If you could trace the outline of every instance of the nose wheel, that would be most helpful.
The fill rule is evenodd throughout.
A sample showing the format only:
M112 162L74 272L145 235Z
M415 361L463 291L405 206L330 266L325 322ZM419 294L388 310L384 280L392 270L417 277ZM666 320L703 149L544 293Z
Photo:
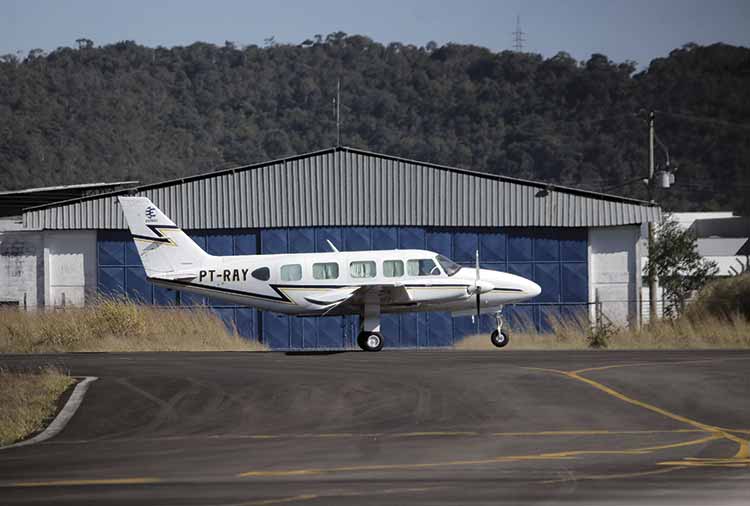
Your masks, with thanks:
M502 309L495 314L496 322L496 330L493 331L490 337L490 339L493 345L499 348L505 347L509 342L509 337L507 332L503 330L503 326Z
M509 342L509 338L506 332L500 330L496 330L492 332L490 339L493 345L499 348L505 347Z

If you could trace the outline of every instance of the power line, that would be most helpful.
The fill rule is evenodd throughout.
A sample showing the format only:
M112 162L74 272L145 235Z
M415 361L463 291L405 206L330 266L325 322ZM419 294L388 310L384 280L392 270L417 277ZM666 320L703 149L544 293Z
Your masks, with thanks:
M656 112L661 115L673 116L673 117L685 119L690 121L694 121L717 124L728 127L737 128L745 128L750 129L750 124L735 123L720 119L683 113L678 113L667 111L657 111Z

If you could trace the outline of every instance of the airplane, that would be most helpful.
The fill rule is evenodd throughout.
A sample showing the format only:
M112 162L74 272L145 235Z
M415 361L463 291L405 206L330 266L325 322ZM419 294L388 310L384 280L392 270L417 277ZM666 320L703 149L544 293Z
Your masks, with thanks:
M503 329L502 309L504 305L528 300L542 293L540 286L528 279L508 273L480 268L478 250L475 268L462 267L445 256L430 251L411 249L398 250L340 251L329 241L330 252L314 253L218 256L209 255L146 197L123 196L118 199L149 281L159 286L218 298L263 310L299 316L360 315L360 326L357 343L363 351L380 351L385 343L380 328L380 316L387 313L445 311L457 316L495 313L496 327L490 337L492 344L501 348L509 343L508 333Z

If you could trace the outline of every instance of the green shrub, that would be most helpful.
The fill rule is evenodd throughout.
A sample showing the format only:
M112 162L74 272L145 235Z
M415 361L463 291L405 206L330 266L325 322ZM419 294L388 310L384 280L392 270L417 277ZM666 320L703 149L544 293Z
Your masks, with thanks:
M707 315L727 319L732 319L740 316L750 321L750 272L737 276L714 280L701 290L688 307L688 316L695 318L701 318Z

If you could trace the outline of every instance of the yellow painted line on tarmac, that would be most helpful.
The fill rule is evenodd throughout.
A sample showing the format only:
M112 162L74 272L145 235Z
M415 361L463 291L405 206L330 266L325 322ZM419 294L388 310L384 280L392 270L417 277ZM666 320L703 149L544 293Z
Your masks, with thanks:
M526 455L501 456L484 459L460 460L441 462L416 463L408 464L392 464L336 467L328 468L313 468L278 470L249 471L238 474L237 477L277 477L315 475L331 473L381 471L419 470L446 467L480 466L501 463L518 462L538 460L559 460L574 459L580 456L593 455L640 455L662 450L701 444L714 440L723 438L718 434L711 434L701 438L656 446L617 450L576 450Z
M538 483L544 484L555 484L582 480L600 480L623 479L638 477L664 474L681 469L683 467L673 467L671 468L661 469L628 473L605 474L601 475L574 475L566 478L551 480L545 480Z
M368 433L312 433L290 434L250 434L242 435L222 434L203 436L208 439L223 440L239 439L262 440L293 439L325 439L348 438L407 438L430 437L544 437L586 435L594 436L605 435L650 435L676 433L705 433L705 430L695 429L647 430L621 430L592 429L586 430L535 431L519 432L494 432L488 433L473 431L427 431L390 433L386 432ZM156 438L153 440L175 440L188 439L188 437L177 437L173 438ZM191 436L190 440L202 436Z
M161 482L160 478L144 477L137 477L133 478L97 479L65 480L39 481L21 482L17 482L1 486L6 487L17 487L21 488L26 487L46 487L69 486L107 485L127 485L150 484Z
M675 429L671 430L570 430L552 431L530 432L500 432L492 433L493 436L502 437L518 437L551 436L569 436L588 435L592 436L605 435L645 435L668 434L673 433L677 434L682 433L705 433L706 431L698 429Z
M268 499L248 502L238 503L237 506L255 506L268 505L288 503L293 502L306 501L316 499L320 497L319 495L315 494L302 494L300 495L292 496Z
M686 441L647 447L630 449L616 450L575 450L546 454L545 455L565 457L574 457L588 455L636 455L652 453L652 452L701 444L723 438L718 434L711 434L711 435L697 439Z
M723 430L721 428L700 422L645 402L632 398L601 383L583 376L575 372L566 372L565 375L569 377L586 383L612 396L630 404L635 405L672 419L695 427L705 431L718 433L724 438L732 441L738 444L738 450L734 457L739 459L750 457L750 449L748 445L748 441Z
M658 465L665 466L697 467L711 467L734 468L746 468L750 467L750 462L746 459L725 459L722 461L704 460L706 461L694 461L685 459L685 460L659 462Z
M666 363L648 362L636 362L632 363L620 364L615 364L604 366L591 367L568 372L579 374L587 372L600 371L611 369L619 368L634 367L654 365L663 365ZM557 371L560 372L566 372L564 371Z
M750 458L694 458L688 457L679 461L669 461L659 462L658 465L667 466L708 467L730 467L734 468L741 467L750 467Z
M388 437L406 438L413 437L450 437L473 436L477 436L482 435L478 432L464 431L436 431L432 432L426 431L421 432L413 432L389 434L383 436Z
M377 496L398 494L399 493L417 493L435 490L437 487L414 487L410 488L401 488L387 489L368 491L348 491L342 490L309 494L301 494L293 496L280 497L232 504L231 506L258 506L296 502L330 498L347 497Z
M329 468L315 468L284 470L249 471L240 473L237 477L268 477L312 475L331 473L352 472L417 470L444 467L475 466L507 462L513 462L537 460L559 460L573 458L552 454L504 456L485 459L463 460L440 462L401 464L391 464L335 467Z
M602 370L601 368L591 368L574 371L565 371L553 369L529 368L563 375L567 377L587 384L611 396L630 404L643 408L688 425L695 427L704 431L719 434L721 439L726 439L732 441L738 445L738 449L733 459L743 459L750 458L750 444L747 440L737 436L720 427L709 425L669 411L654 405L630 397L604 384L581 375L583 371ZM628 364L619 364L623 367L639 365L634 363ZM603 366L610 369L618 366L616 365ZM664 365L675 364L678 362L663 363ZM689 361L692 362L706 362L704 361Z
M603 366L591 367L568 372L580 374L586 372L599 371L618 368L650 366L663 366L688 364L711 363L740 360L750 360L750 357L731 357L727 358L716 358L687 360L673 361L651 362L635 362L618 364L614 364Z

